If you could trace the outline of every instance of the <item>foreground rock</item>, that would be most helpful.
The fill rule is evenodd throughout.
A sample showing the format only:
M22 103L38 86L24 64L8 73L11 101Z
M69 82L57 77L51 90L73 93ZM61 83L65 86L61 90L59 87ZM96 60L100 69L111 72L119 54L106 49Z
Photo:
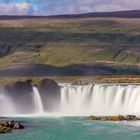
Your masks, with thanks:
M24 129L24 126L18 122L12 121L0 120L0 133L10 133L12 130L17 129Z
M133 115L121 116L123 115L115 116L93 116L95 115L91 116L90 115L89 119L94 120L107 121L135 121L140 120L140 118L136 117L138 116Z

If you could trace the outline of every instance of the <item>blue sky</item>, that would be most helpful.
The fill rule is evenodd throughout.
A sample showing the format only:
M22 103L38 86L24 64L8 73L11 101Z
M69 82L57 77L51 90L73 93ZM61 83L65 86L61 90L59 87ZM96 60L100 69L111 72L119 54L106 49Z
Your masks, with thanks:
M68 14L86 13L89 12L101 12L112 11L131 10L135 10L140 9L140 0L0 0L0 15L49 15Z

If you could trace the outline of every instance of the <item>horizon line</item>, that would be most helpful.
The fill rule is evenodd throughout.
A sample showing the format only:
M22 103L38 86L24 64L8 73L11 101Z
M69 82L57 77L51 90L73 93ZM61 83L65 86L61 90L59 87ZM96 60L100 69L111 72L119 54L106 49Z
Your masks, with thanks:
M4 16L8 16L13 17L11 16L24 17L55 17L59 16L57 17L62 16L72 16L83 15L98 14L104 14L108 13L106 14L113 13L128 12L140 12L140 9L135 9L137 10L122 10L112 11L98 12L88 12L78 13L64 14L58 14L46 15L48 14L44 15L29 15L31 14L27 15L21 15L23 14L20 15L16 14L12 14L10 15L11 14L0 15L0 17Z

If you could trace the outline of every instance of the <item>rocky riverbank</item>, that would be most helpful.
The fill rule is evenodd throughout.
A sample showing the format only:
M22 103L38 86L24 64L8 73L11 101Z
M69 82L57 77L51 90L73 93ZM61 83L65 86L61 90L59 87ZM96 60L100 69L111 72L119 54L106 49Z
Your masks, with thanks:
M44 77L46 76L42 77L1 77L0 80L0 86L4 86L7 85L12 84L18 81L32 81L32 84L37 85L38 85L45 79L49 79L54 80L58 83L69 83L81 85L85 85L91 83L140 83L140 76L131 76L133 75L128 76L124 75L126 76L82 76L84 77L80 76L71 76L67 77L69 76L59 77Z
M13 130L20 129L24 129L24 127L21 123L13 121L0 120L0 133L9 133L13 131Z
M140 120L140 117L138 117L134 115L128 115L124 116L120 115L116 116L97 116L93 115L89 117L90 120L94 120L103 121L136 121Z

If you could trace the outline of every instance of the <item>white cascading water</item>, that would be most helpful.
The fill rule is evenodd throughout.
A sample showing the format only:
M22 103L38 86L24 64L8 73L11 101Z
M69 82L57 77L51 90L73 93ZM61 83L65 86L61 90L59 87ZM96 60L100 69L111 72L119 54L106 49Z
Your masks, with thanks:
M5 96L6 95L2 92L0 95L0 116L7 115L7 116L12 115L14 115L16 113L16 109L13 102L12 103L12 99L9 98L11 97Z
M82 116L94 114L95 115L125 115L132 114L139 115L140 117L140 85L118 85L100 84L96 84L94 85L79 86L75 86L69 85L71 86L65 86L61 88L61 107L60 111L62 115L68 115L75 116L79 115Z
M106 84L84 85L78 85L62 84L64 85L60 85L61 90L60 97L61 95L60 102L60 108L58 104L58 108L59 107L56 112L51 111L52 115L63 116L80 116L99 115L126 115L131 114L135 115L140 116L140 85L122 84ZM9 115L25 115L23 114L18 114L17 108L19 105L14 103L11 98L10 98L6 95L8 94L0 93L0 116ZM33 87L32 99L31 99L33 103L33 107L31 107L31 112L32 116L34 114L39 116L44 115L50 115L48 111L44 109L43 104L40 93L36 87ZM54 103L55 105L55 100Z
M33 87L33 95L32 93L34 101L35 111L37 113L44 113L43 105L41 97L39 92L37 88L38 87Z

